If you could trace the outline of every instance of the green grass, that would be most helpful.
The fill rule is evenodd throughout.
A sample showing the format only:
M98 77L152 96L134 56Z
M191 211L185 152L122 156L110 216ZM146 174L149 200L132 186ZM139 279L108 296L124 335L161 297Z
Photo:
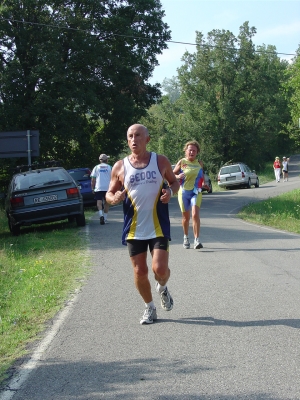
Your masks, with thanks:
M277 197L269 199L265 201L249 205L245 207L239 212L238 217L247 221L280 229L291 232L300 233L300 188L295 190L282 194Z
M237 216L242 219L250 222L268 226L287 231L296 233L300 233L300 190L295 190L281 195L277 197L268 199L268 200L248 205L239 212ZM273 161L266 164L265 168L257 173L260 181L260 185L267 183L275 179L273 167ZM219 188L217 182L213 181L213 191L223 191L227 189Z
M257 174L259 178L260 185L267 183L273 180L275 180L275 178L273 166L273 161L266 163L265 168L258 172L257 170Z
M45 322L50 319L63 307L66 300L76 288L81 285L84 278L88 274L87 240L84 229L78 229L75 223L60 222L33 227L22 228L20 236L15 237L10 234L7 224L7 218L1 208L0 213L0 384L5 379L7 371L14 361L25 353L28 343L37 339L45 326ZM86 212L86 217L90 216L91 212Z

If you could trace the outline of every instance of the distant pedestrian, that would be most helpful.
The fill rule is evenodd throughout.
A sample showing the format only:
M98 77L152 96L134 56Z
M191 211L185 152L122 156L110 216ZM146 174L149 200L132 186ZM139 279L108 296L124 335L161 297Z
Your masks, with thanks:
M284 156L283 158L282 165L283 181L284 182L288 181L288 166L289 158L288 158Z
M273 164L274 174L275 172L275 178L277 182L280 182L281 166L280 160L279 157L275 157L275 160Z
M108 223L107 217L109 209L109 205L106 201L105 197L108 189L111 176L111 166L107 162L109 157L105 154L101 154L99 157L100 164L96 165L93 169L91 175L91 181L92 191L95 195L95 198L97 202L97 206L99 214L100 220L101 225Z

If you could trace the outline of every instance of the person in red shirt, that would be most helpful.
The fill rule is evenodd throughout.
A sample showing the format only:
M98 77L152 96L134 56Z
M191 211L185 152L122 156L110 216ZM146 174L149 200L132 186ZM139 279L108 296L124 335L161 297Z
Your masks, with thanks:
M275 161L274 161L273 165L275 176L276 181L279 182L280 182L281 166L281 165L279 157L275 157Z

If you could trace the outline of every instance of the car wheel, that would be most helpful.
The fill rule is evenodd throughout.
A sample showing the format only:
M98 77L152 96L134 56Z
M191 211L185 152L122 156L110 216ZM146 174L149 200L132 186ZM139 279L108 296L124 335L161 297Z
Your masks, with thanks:
M84 214L80 214L76 216L76 220L77 226L82 227L86 225L85 216Z
M8 218L8 224L10 232L15 236L18 236L20 233L20 225L14 225L11 220L12 219Z
M246 187L249 189L251 188L251 179L249 179Z
M259 179L258 177L255 184L255 188L258 188L259 186Z

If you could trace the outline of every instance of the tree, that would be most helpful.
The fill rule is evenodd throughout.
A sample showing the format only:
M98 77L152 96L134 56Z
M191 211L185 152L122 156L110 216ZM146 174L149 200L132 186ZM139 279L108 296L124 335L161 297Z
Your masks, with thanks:
M242 160L257 167L261 159L265 159L278 150L280 141L279 135L288 119L287 104L281 92L286 64L277 57L274 47L260 47L258 52L255 48L251 38L257 33L254 27L250 28L247 22L241 26L238 38L228 31L214 30L208 33L206 41L199 31L196 38L197 50L195 54L185 53L183 60L184 64L179 70L178 78L180 83L182 109L185 114L190 114L190 120L195 121L191 128L191 135L199 140L206 155L213 161L217 168L223 162L233 160Z
M60 0L45 1L39 0L6 0L0 7L0 130L17 130L40 129L41 153L44 158L64 158L67 166L88 165L96 160L101 151L116 156L124 145L124 135L128 126L142 116L147 108L160 96L159 85L150 86L147 82L158 62L155 56L167 47L166 42L171 36L167 25L162 20L164 13L159 0L81 0L66 1Z
M298 148L300 148L300 93L300 44L297 50L296 55L292 63L287 70L286 77L287 75L287 80L285 86L285 91L286 97L289 103L289 109L291 114L292 120L287 126L290 134Z
M169 98L171 102L175 102L180 96L179 82L178 81L177 77L172 77L171 79L165 78L163 81L162 85L162 89L165 91Z
M161 100L150 108L147 115L140 120L145 125L146 125L150 133L150 137L151 139L148 147L150 151L154 151L166 155L172 163L176 163L183 155L183 146L190 138L190 133L191 121L187 120L187 115L183 113L180 100L174 101L170 100L169 96L163 96Z

